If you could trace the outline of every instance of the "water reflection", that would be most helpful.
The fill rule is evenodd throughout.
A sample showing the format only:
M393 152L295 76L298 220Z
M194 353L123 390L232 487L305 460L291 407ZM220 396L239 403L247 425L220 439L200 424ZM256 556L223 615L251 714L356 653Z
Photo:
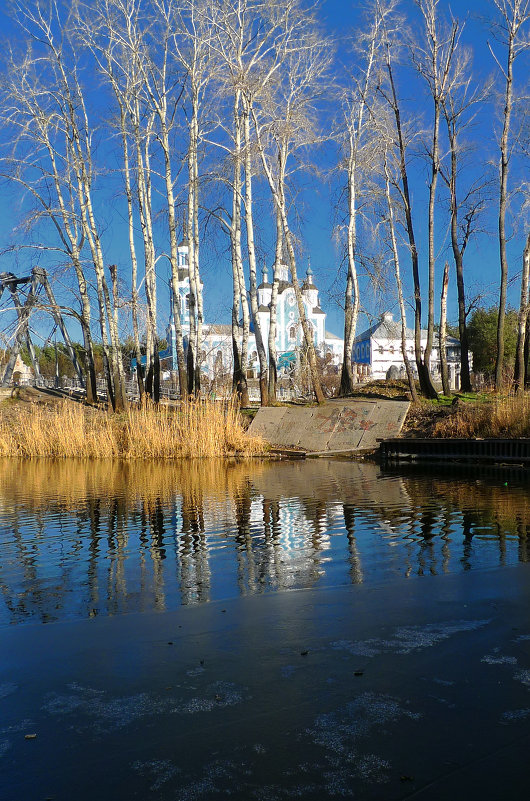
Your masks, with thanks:
M378 582L418 575L424 576L529 561L530 496L524 474L505 476L449 475L442 473L383 473L376 465L333 461L277 463L255 461L164 464L0 461L0 624L169 608L232 596L329 584Z

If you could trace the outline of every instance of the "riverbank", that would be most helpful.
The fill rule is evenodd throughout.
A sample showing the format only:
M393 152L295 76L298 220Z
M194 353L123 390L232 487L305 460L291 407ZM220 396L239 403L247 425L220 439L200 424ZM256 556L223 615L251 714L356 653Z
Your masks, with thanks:
M131 409L122 414L108 414L106 410L87 407L80 403L23 389L18 396L4 400L0 406L0 457L7 457L158 459L221 457L237 456L248 457L263 453L266 447L263 440L246 432L234 403L221 404L209 401L191 402L174 407L163 406Z
M417 403L412 403L404 423L401 436L405 438L530 438L530 397L528 393L519 396L489 392L465 393L457 393L448 397L442 395L435 401L420 398ZM411 400L406 381L375 381L360 386L350 397L355 399L364 398L383 400Z
M126 414L114 415L67 398L59 392L22 388L13 391L0 402L0 457L13 457L163 459L241 456L250 457L267 453L268 445L265 432L247 430L258 409L238 410L235 404L205 400L179 405L130 409ZM458 393L451 397L440 397L437 401L423 400L410 405L400 436L406 439L479 439L490 438L523 439L530 437L530 396L499 395L492 393ZM410 401L405 381L371 382L361 386L344 401Z

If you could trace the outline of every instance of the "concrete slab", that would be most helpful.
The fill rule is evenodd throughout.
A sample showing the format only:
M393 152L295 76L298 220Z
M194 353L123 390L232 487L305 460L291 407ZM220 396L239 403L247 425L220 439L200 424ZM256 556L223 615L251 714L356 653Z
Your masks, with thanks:
M251 424L250 429L253 434L261 436L267 441L271 441L270 438L276 431L281 422L288 407L260 407L256 415Z
M260 434L274 447L295 447L311 452L364 450L377 447L377 440L391 436L397 436L400 432L410 404L406 401L393 401L359 400L335 400L318 407L279 407L259 409L250 427L251 433Z
M295 447L299 447L300 437L302 430L301 422L303 417L302 413L302 409L295 407L287 407L281 419L281 421L277 426L272 435L275 439L275 444L280 446Z
M530 743L530 622L530 565L402 581L375 588L358 586L251 596L163 613L136 614L44 625L23 625L0 630L0 763L3 797L8 801L32 799L214 801L228 797L237 801L301 798L311 801L348 797L363 801L398 801L406 798L491 800L526 798L529 774L527 754Z
M370 418L372 425L368 426L364 429L360 447L367 448L377 448L379 439L398 436L403 426L410 404L402 401L377 401L371 411Z

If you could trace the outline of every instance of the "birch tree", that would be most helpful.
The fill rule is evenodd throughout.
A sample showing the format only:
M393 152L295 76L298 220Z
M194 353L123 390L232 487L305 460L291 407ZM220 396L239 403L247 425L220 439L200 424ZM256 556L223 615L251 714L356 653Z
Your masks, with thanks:
M246 360L247 324L248 314L244 292L241 255L241 227L244 215L248 264L250 309L260 368L260 395L262 406L268 403L268 366L265 345L258 314L257 269L254 225L253 184L256 167L256 146L253 138L252 111L266 96L281 70L282 61L289 49L289 38L298 23L294 12L302 9L298 0L266 0L221 0L213 5L217 13L211 20L217 32L213 44L222 59L225 89L232 99L232 153L234 179L232 187L233 201L231 236L233 240L234 290L241 289L239 301L242 313L242 329L241 352L234 341L234 364L244 383L240 364ZM275 308L271 309L271 317L275 318ZM235 335L240 327L234 327Z
M167 20L171 31L171 50L174 59L185 78L183 102L186 102L187 138L187 203L186 220L190 284L190 332L187 361L188 379L188 392L200 393L202 331L204 319L202 289L199 266L199 161L204 113L205 96L208 88L215 78L216 65L211 45L212 31L208 12L211 0L182 0L178 3L167 0L155 0L155 7L160 15Z
M178 115L185 88L186 73L174 58L174 32L181 29L178 23L181 6L170 0L154 0L148 9L152 24L146 28L135 31L134 38L124 39L124 43L131 52L130 57L138 50L139 57L137 65L142 84L142 104L138 103L134 112L135 139L140 180L140 209L144 208L142 223L145 237L149 240L148 253L152 253L151 246L152 229L149 223L148 211L151 207L151 184L150 147L151 131L145 139L141 138L138 122L146 114L151 121L152 135L156 140L160 152L163 193L165 204L171 273L172 318L174 322L180 395L184 400L188 395L188 380L181 317L179 286L178 230L177 213L176 183L179 170L175 168L173 156L175 131L178 127ZM140 153L140 144L143 140L143 159Z
M514 376L514 383L515 391L520 394L525 390L525 376L528 353L525 354L525 344L527 341L527 328L529 324L530 300L529 296L530 278L530 232L529 230L526 240L522 256L522 268L520 302L518 320L518 329Z
M138 64L142 57L139 15L139 2L134 0L104 0L96 5L79 2L75 6L75 34L80 46L89 49L105 85L110 87L117 106L117 128L121 140L123 164L123 178L127 209L128 236L131 265L131 310L140 402L143 402L145 390L158 402L159 396L159 367L156 328L156 297L155 260L152 231L152 220L150 198L150 174L144 170L140 104L141 88ZM138 277L138 261L135 237L136 207L134 199L135 184L142 227L144 251L144 277L147 306L146 333L146 382L144 378L140 339ZM149 142L149 131L145 137L148 154Z
M339 394L343 396L351 394L354 388L352 365L352 353L360 304L357 262L357 235L360 198L362 191L363 174L369 171L366 161L366 153L372 137L373 121L369 108L379 83L381 62L380 57L383 40L383 33L388 27L388 23L394 12L396 4L393 0L386 2L375 0L368 8L367 17L370 21L368 31L360 36L356 49L361 59L357 67L357 74L351 75L350 84L342 93L341 101L344 130L344 170L346 174L347 196L347 269L344 308L345 315L344 330L344 347Z
M530 46L528 26L530 19L530 0L493 0L498 12L498 19L496 27L496 37L504 52L504 60L497 56L491 44L490 49L499 69L504 87L502 129L499 145L500 154L499 161L499 187L498 232L500 272L500 283L497 330L497 356L495 366L495 384L497 389L501 388L503 380L504 340L504 329L508 276L507 240L506 221L509 200L508 179L513 149L511 124L514 108L517 98L514 82L514 70L516 61Z
M316 28L312 16L308 13L289 32L283 43L283 53L275 79L262 99L258 108L254 105L251 110L257 148L277 213L281 221L284 243L304 341L313 390L318 403L322 403L324 398L318 374L313 332L309 326L297 273L296 246L289 218L289 209L287 197L289 174L288 162L292 157L317 139L315 100L323 86L323 80L329 66L329 50ZM289 5L289 12L296 6L294 0ZM285 15L286 24L290 22L290 16Z
M29 48L21 62L11 52L8 67L8 73L3 85L1 125L8 136L0 163L3 177L17 185L34 203L24 226L32 228L49 221L56 234L58 244L50 245L39 242L29 246L63 255L73 266L77 282L80 306L79 320L83 337L87 402L93 404L97 400L96 377L91 328L91 308L87 281L85 276L82 253L85 239L80 220L71 167L59 143L51 106L43 102L43 89L35 68L35 57Z
M241 222L240 208L244 209L249 281L250 309L260 368L260 397L262 405L268 405L268 367L266 351L258 314L257 269L255 240L253 183L255 170L254 145L251 129L251 110L278 70L281 51L277 44L285 35L284 19L285 5L275 0L265 3L261 0L223 0L217 5L221 12L214 22L217 32L214 45L220 54L226 75L225 84L233 100L234 150L234 198L239 208L234 210L232 221L236 226ZM241 297L243 317L242 355L246 352L246 316L245 301ZM244 180L239 177L243 172Z
M440 307L439 338L440 368L443 394L447 397L450 393L450 388L446 347L447 325L447 299L449 280L449 264L446 260L444 267L444 271L442 281L442 287L440 295Z
M385 140L383 158L383 165L387 218L387 222L390 239L392 256L400 314L401 349L411 396L414 402L418 401L414 376L407 350L407 339L406 310L401 276L398 240L395 217L394 204L392 196L392 186L397 184L396 180L391 177L391 170L389 162L390 156L393 150L392 141L392 136L387 134Z
M467 247L476 230L477 222L485 208L488 179L484 174L467 182L463 190L461 188L461 177L465 166L467 151L472 149L464 142L464 137L474 121L476 108L485 101L490 88L489 83L481 87L473 85L470 73L471 67L471 54L469 50L460 47L455 63L454 77L448 90L442 101L443 112L448 136L450 165L447 169L441 164L440 173L449 190L451 247L456 271L460 348L460 389L464 392L472 391L469 358L469 343L467 331L467 311L464 274L464 258Z
M422 394L429 398L436 396L430 375L429 368L422 353L421 344L422 301L419 267L419 257L416 239L409 175L409 153L411 140L415 135L403 117L401 101L398 94L395 72L395 68L401 43L396 23L394 30L385 29L385 53L384 57L387 82L378 88L390 107L395 123L394 146L396 150L399 167L399 179L395 184L403 209L414 289L414 345L416 366Z
M419 73L427 84L433 105L432 134L431 141L427 148L430 167L428 218L428 302L427 337L424 354L424 359L427 370L429 370L433 342L434 330L435 256L435 209L438 178L441 165L440 142L440 125L444 100L449 92L454 75L453 65L462 29L459 23L453 20L449 26L444 25L439 13L439 0L417 0L424 24L424 34L422 43L413 43L412 56ZM429 393L434 396L438 395L430 383Z
M101 239L92 197L94 174L92 152L92 140L93 132L88 119L83 90L79 80L74 53L69 40L68 21L62 18L58 7L54 0L30 7L15 4L16 20L20 28L39 49L38 61L39 79L41 83L39 102L49 99L53 101L51 116L54 128L64 140L64 150L59 156L68 163L79 214L79 223L89 250L96 281L100 328L107 370L109 400L115 410L124 409L127 403L125 392L124 372L119 344L118 330L107 282ZM56 158L52 143L50 158Z

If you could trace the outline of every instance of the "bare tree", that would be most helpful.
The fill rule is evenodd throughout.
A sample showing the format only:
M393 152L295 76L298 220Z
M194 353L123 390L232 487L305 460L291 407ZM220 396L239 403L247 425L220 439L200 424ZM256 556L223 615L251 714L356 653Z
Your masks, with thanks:
M33 8L15 4L16 19L22 31L37 45L41 51L32 63L26 62L26 74L33 86L29 105L32 111L32 123L38 131L50 162L58 204L64 221L71 222L60 179L61 171L59 164L67 165L69 184L68 190L75 199L78 224L89 249L96 280L100 327L107 370L109 398L116 411L126 406L124 374L120 351L117 324L107 283L101 240L92 197L94 173L92 154L92 132L89 122L82 88L78 78L76 62L68 36L68 22L62 19L58 6L52 1ZM80 254L75 235L72 230L67 234L70 245L74 244L72 255L82 295L88 300L86 293L86 280L79 260ZM64 144L61 150L56 146L60 140ZM87 311L83 315L86 321Z
M75 5L74 32L80 46L88 48L105 82L109 84L116 101L118 112L118 129L122 146L124 187L127 204L128 233L131 262L131 308L140 402L144 400L145 388L140 339L138 285L138 263L135 238L135 210L133 184L136 184L144 244L145 284L147 304L146 355L147 391L158 402L159 388L159 368L156 329L156 280L154 275L155 259L153 243L150 198L150 174L145 172L143 161L140 105L141 83L138 64L141 57L141 43L138 0L104 0L96 5L79 2ZM149 134L145 141L149 148ZM132 174L135 165L136 177Z
M319 379L314 342L314 334L307 319L302 292L298 279L294 237L289 220L287 195L288 161L294 153L316 140L314 102L322 86L323 79L327 72L329 61L329 50L316 28L312 17L308 11L304 17L295 17L297 24L289 28L283 44L283 55L280 60L274 83L270 83L267 94L263 93L259 109L253 104L251 111L256 140L256 145L273 199L276 211L281 221L283 237L302 331L313 388L318 403L322 403L324 398ZM291 23L293 10L298 0L289 0L289 12L284 18L287 25Z
M385 64L388 81L388 85L381 85L379 90L389 105L395 120L395 146L398 155L399 171L399 181L394 184L399 194L404 213L414 288L414 337L415 359L421 391L427 397L436 397L437 393L433 387L428 365L425 360L421 348L421 335L422 301L420 281L418 248L417 248L410 188L408 156L409 142L409 134L403 118L400 100L398 95L395 77L395 62L397 61L400 44L398 25L396 24L393 30L385 30Z
M510 163L513 147L510 141L512 115L516 98L514 84L514 65L517 58L530 47L527 26L530 19L530 0L493 0L500 16L496 26L496 37L505 50L505 60L502 64L490 44L490 49L500 71L504 84L504 97L502 130L499 146L500 150L499 173L499 202L498 225L500 268L500 284L497 331L497 355L495 367L495 384L497 389L501 389L503 378L504 344L504 329L508 275L506 220L509 196L508 189L508 180Z
M391 178L391 172L389 164L389 154L392 144L392 137L387 135L385 143L383 158L383 165L385 185L385 195L388 219L388 228L390 236L391 248L400 313L401 341L401 348L411 396L414 403L418 400L414 375L407 350L407 340L406 311L401 277L399 251L396 230L394 207L391 192L391 186L396 184L396 180Z
M256 150L252 128L252 111L267 96L278 77L282 66L282 60L289 49L289 37L298 24L293 11L301 8L298 0L267 0L222 0L217 7L217 16L213 15L212 22L217 31L214 46L220 54L224 68L226 91L233 99L233 146L231 150L234 172L233 190L234 194L231 235L234 240L235 273L240 276L239 248L241 217L241 208L244 209L248 263L250 307L260 369L260 394L262 406L268 403L268 367L266 350L258 313L257 270L254 226L253 191L253 180L256 169L254 155ZM244 357L247 342L245 301L241 293L239 300L243 313L241 356L234 344L234 367L243 372L237 365ZM275 308L270 315L275 318ZM243 288L241 279L237 282Z
M276 237L275 254L273 268L273 278L271 292L271 300L269 305L270 311L270 320L268 341L269 359L269 380L268 384L269 402L277 401L278 357L276 341L277 335L277 304L278 298L281 266L283 259L283 227L280 213L277 207L275 209ZM283 171L283 165L279 160L278 169Z
M373 120L368 108L379 84L381 63L380 56L384 39L383 35L394 12L396 4L393 0L386 2L373 0L367 11L369 22L368 30L360 35L356 48L362 62L357 66L358 75L352 75L349 87L343 90L341 100L344 129L344 170L346 174L348 207L347 216L347 270L344 308L345 312L343 357L339 395L349 395L353 390L352 354L360 303L357 263L357 234L362 175L370 170L367 164L367 151L371 145Z
M444 271L442 281L442 287L440 297L440 308L439 341L440 368L443 392L446 397L450 394L450 388L446 345L447 327L447 299L449 280L449 264L446 260L444 267Z
M451 244L456 271L458 302L461 373L460 371L460 389L468 393L472 388L471 383L469 357L469 346L466 321L466 305L464 271L464 255L471 238L475 232L478 219L486 204L485 192L488 182L487 176L482 175L468 184L463 193L460 192L459 179L465 163L466 149L463 138L473 122L475 116L474 109L485 100L490 88L489 84L482 87L473 86L470 74L471 64L471 52L460 46L454 66L454 76L450 86L442 101L443 113L446 124L449 144L450 166L447 171L441 164L440 173L449 190L451 220L450 224Z
M122 41L137 69L138 80L141 84L141 95L133 102L132 122L137 158L139 182L139 205L146 252L146 289L149 293L147 275L152 276L151 287L151 304L154 309L156 302L154 290L155 263L150 220L151 200L151 184L150 145L152 136L156 138L162 161L162 180L169 239L169 258L171 269L172 318L174 322L180 395L185 399L188 394L188 380L181 317L179 286L179 264L177 218L176 179L173 156L174 150L173 136L177 125L177 113L180 108L185 88L186 72L174 59L175 31L180 30L180 7L170 0L153 0L154 16L151 9L147 9L153 24L133 28ZM150 123L147 135L140 130L139 123L145 114ZM127 5L135 0L122 0Z
M242 174L242 123L241 108L242 98L240 89L236 89L233 100L233 152L232 211L230 233L232 261L233 284L232 325L233 362L233 385L238 395L242 406L248 406L248 387L246 375L248 358L249 322L249 309L245 285L241 240ZM241 347L239 343L239 316L242 312L242 330Z
M211 43L212 33L210 12L211 0L180 0L179 4L171 0L155 0L155 7L160 15L167 21L168 28L171 32L171 47L173 58L185 77L183 101L187 120L187 233L190 285L190 333L187 356L188 382L188 392L200 393L202 331L204 322L203 301L199 262L199 161L204 111L205 93L215 77L216 61Z
M522 256L522 271L521 284L520 305L518 319L518 333L516 351L514 378L514 384L516 392L520 393L524 391L525 385L525 376L528 353L525 354L525 343L527 340L527 328L529 324L530 301L529 296L530 274L530 232L529 230Z
M439 0L417 0L423 19L425 29L422 43L414 43L412 51L413 60L421 76L427 83L433 104L432 138L428 150L431 174L429 186L428 227L428 305L427 338L425 347L424 358L427 369L429 369L434 333L435 252L435 210L437 183L441 165L440 146L440 123L444 101L450 89L455 76L454 61L463 27L454 19L449 26L445 26L438 11Z

